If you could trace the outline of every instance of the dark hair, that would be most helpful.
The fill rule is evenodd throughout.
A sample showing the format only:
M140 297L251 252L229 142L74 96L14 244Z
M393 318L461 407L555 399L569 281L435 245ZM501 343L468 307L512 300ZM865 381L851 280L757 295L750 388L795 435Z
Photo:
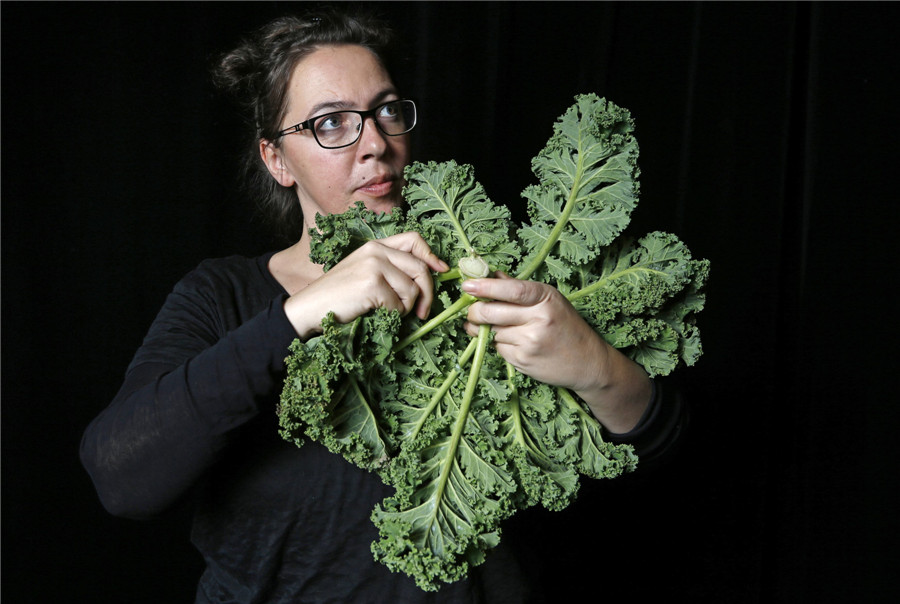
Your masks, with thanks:
M302 212L293 189L280 185L269 173L259 154L259 141L265 139L279 145L277 135L287 108L287 88L295 66L302 59L323 46L346 45L359 45L372 51L390 72L389 54L393 49L394 34L384 22L370 14L345 14L333 8L324 8L303 16L287 16L276 19L251 34L235 49L221 57L213 71L213 80L218 87L231 94L246 113L246 118L252 132L242 163L244 183L257 202L264 216L272 222L278 234L296 240L302 224Z

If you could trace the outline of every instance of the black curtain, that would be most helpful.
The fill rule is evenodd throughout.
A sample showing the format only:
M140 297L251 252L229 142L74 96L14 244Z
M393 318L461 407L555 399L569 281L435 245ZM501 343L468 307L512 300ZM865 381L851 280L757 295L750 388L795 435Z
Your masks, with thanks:
M897 5L893 3L391 3L377 4L405 36L410 52L397 77L422 110L415 141L417 158L471 163L491 197L521 212L520 190L532 182L530 159L549 137L552 124L578 93L595 92L632 111L641 148L642 196L631 229L674 231L713 266L706 310L700 316L705 353L696 367L679 371L694 414L686 445L665 468L616 481L586 484L579 502L560 514L523 514L511 521L505 537L547 544L538 563L560 596L689 597L698 602L894 602L897 597L896 400L893 385L897 335L897 143ZM255 254L275 246L237 186L237 158L243 138L235 111L213 91L207 74L213 59L252 28L303 3L2 3L2 299L3 594L12 602L191 602L201 562L189 542L188 509L149 523L110 518L102 509L76 456L82 429L113 398L131 356L174 282L203 258L234 253Z

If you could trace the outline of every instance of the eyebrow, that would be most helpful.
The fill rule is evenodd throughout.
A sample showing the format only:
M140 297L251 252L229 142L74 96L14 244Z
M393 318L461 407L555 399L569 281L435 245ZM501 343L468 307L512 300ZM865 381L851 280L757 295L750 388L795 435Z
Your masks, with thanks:
M308 119L330 112L351 109L355 109L352 103L345 100L327 100L319 103L313 106L307 115ZM392 87L383 90L374 96L371 100L369 107L373 107L379 105L389 96L399 96L396 90Z

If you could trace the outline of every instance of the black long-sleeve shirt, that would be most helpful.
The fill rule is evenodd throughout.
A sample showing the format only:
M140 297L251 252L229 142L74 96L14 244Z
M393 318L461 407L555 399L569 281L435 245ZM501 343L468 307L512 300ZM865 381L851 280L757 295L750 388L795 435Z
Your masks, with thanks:
M112 403L89 426L82 439L81 456L105 507L115 515L140 518L156 516L187 496L196 504L191 538L208 565L199 583L196 602L523 602L527 581L503 541L468 578L432 594L421 591L412 580L373 561L370 545L378 535L368 516L376 504L393 493L375 474L365 472L311 441L299 448L279 437L275 408L282 385L288 346L297 337L282 308L287 294L267 269L272 253L253 259L237 257L205 261L181 281L167 299L127 371L124 384ZM610 435L610 439L633 442L643 464L646 458L658 456L677 438L681 419L680 404L660 404L658 395L638 427L627 435Z

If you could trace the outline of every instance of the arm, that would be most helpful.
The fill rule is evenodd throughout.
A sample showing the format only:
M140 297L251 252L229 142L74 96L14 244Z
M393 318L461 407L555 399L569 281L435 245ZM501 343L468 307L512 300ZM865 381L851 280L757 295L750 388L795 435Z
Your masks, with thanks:
M234 430L258 415L260 402L277 388L285 351L295 335L283 312L283 299L273 299L267 308L232 331L220 335L221 321L209 300L210 291L199 289L190 277L171 293L126 375L125 382L112 403L88 426L81 443L81 460L93 480L104 506L113 514L129 517L147 517L160 513L185 495L228 443Z
M346 322L380 304L426 315L433 295L429 270L446 270L446 265L435 257L418 234L403 234L366 246L292 297L281 296L271 301L263 312L234 327L235 300L255 295L254 282L242 293L216 287L194 273L178 285L165 304L126 375L125 383L111 405L92 422L82 438L81 457L106 508L113 514L132 517L147 517L161 512L185 495L231 441L235 430L253 419L261 410L259 405L282 387L283 362L292 339L313 335L330 309Z

